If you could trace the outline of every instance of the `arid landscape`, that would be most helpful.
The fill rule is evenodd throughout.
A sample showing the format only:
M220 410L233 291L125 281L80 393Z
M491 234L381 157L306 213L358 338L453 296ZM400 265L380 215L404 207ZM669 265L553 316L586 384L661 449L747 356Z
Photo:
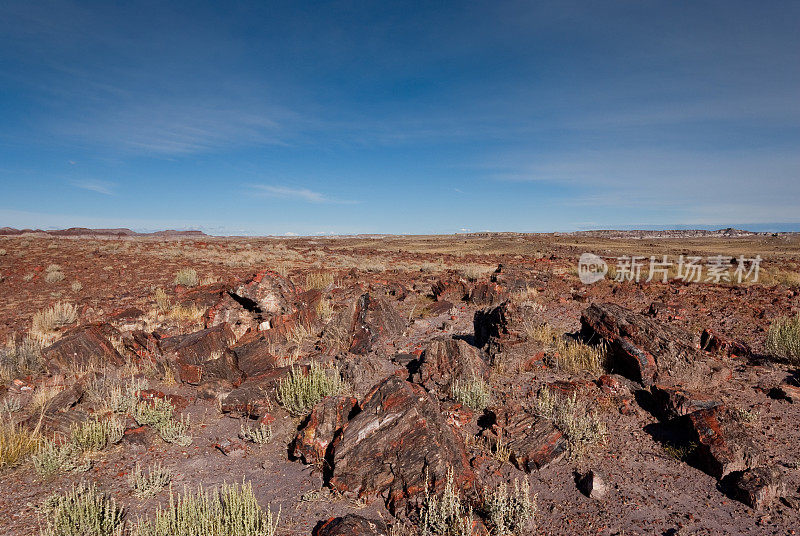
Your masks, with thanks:
M0 358L0 469L5 490L0 496L0 533L77 535L79 512L102 512L103 535L229 534L212 523L242 523L241 535L418 535L639 534L795 534L800 527L800 235L738 232L600 232L565 234L486 233L439 236L362 236L319 238L223 238L194 233L137 234L125 231L24 232L4 228L0 237ZM680 257L725 258L724 276L687 280L675 264ZM595 253L609 264L605 279L582 284L578 261L583 253ZM665 255L671 265L649 282L625 272L625 258L642 257L642 274ZM761 259L756 282L752 270L739 282L738 259Z

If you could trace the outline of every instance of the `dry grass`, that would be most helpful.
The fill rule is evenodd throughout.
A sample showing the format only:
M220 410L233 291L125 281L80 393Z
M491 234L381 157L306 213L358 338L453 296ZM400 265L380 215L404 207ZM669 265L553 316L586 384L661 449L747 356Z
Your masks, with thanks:
M458 268L459 273L465 278L470 281L476 281L485 277L487 277L495 271L496 266L490 266L474 264L469 264L467 265L463 265Z
M174 285L180 285L188 287L193 287L199 285L199 279L197 271L191 268L183 268L177 272L174 281Z
M580 341L566 340L548 324L535 324L527 322L522 325L528 339L537 341L546 345L551 353L548 357L548 363L555 368L571 373L578 373L584 371L594 375L602 374L606 363L607 353L605 345L589 345Z
M765 345L766 352L775 356L786 359L793 364L800 364L800 312L796 316L780 318L772 323L769 329Z
M553 421L562 431L567 439L569 453L571 457L579 459L586 455L592 448L605 443L607 434L607 427L600 419L596 411L592 410L585 401L578 400L577 395L567 396L553 395L547 387L540 390L535 401L535 407L538 414L543 417Z
M55 330L73 323L77 320L77 307L72 304L64 302L58 302L51 307L37 312L34 316L31 330L31 334L35 337L44 340L51 338L54 331Z
M40 441L38 431L30 431L14 423L10 414L4 413L0 413L0 469L2 469L13 466L23 461L28 457L36 452L39 447Z
M311 272L306 275L306 287L309 289L313 289L322 290L333 284L335 280L333 273L329 272Z

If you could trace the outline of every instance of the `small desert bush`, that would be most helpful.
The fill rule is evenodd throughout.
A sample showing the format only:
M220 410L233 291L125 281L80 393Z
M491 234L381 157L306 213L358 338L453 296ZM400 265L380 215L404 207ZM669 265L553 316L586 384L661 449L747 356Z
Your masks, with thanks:
M86 422L73 424L70 434L70 444L79 452L90 452L99 451L110 445L118 443L122 439L124 432L124 425L121 420L114 418L108 419L93 419Z
M47 337L56 329L74 323L77 319L77 307L72 304L64 302L58 302L51 307L40 311L34 315L31 332L35 336Z
M800 364L800 312L796 316L781 318L773 322L769 328L765 345L765 349L768 354L787 359L793 364Z
M521 536L529 533L529 527L534 518L537 511L536 497L531 498L527 476L521 484L515 478L513 491L509 492L507 485L503 483L494 489L483 488L483 511L492 529L491 535L502 536Z
M5 347L0 352L0 379L10 380L20 375L24 375L37 372L41 369L42 363L42 346L39 341L30 337L25 337L19 344L12 338L9 339Z
M458 271L463 277L470 281L476 281L494 272L496 268L491 266L479 265L463 265Z
M351 340L351 335L347 328L336 320L328 323L323 332L321 341L323 346L329 351L334 353L345 352L350 348Z
M113 498L99 491L94 484L80 483L63 495L57 494L52 496L46 500L42 508L43 516L46 520L46 526L42 531L42 536L121 536L124 530L123 509L117 505Z
M30 431L15 423L9 414L0 414L0 469L12 466L22 461L32 454L38 449L40 440L37 431Z
M47 478L52 476L58 473L76 471L84 471L89 469L91 465L91 461L82 458L81 453L75 446L68 442L59 445L52 441L48 440L44 440L37 451L32 457L33 467L36 473L41 476Z
M78 292L82 290L83 286L81 282L79 281L74 281L71 285L71 290L74 292Z
M545 387L540 390L535 401L536 410L539 415L552 421L564 434L567 440L569 453L574 458L581 458L592 447L604 443L607 435L607 427L600 419L596 411L590 409L585 402L579 401L576 394L569 396L553 395L549 389Z
M286 378L281 380L277 389L277 398L280 404L290 412L296 415L304 415L318 402L325 397L339 394L345 389L337 368L326 371L318 363L313 363L306 374L302 369L293 367Z
M251 484L222 485L221 490L205 491L201 488L194 494L185 491L176 497L171 491L168 508L158 508L153 519L139 520L133 532L134 536L275 536L280 518L280 510L275 516L269 507L264 511L255 498Z
M151 466L150 470L146 473L142 471L140 463L137 462L135 469L129 476L129 484L135 495L141 498L148 498L156 495L170 483L172 475L170 471L163 468L161 464L157 462Z
M61 267L56 264L50 264L46 269L44 278L47 283L53 283L62 281L65 277L61 271Z
M159 287L154 292L154 296L156 303L157 307L161 313L168 313L171 307L171 302L169 298L164 289Z
M482 378L474 378L463 382L456 379L451 386L451 395L454 400L477 411L482 411L488 406L491 396L491 388Z
M189 422L187 416L181 416L177 421L174 417L174 409L170 402L161 398L156 398L150 401L142 401L137 403L133 414L134 418L139 425L147 425L152 426L163 440L169 443L173 443L183 446L188 446L192 441L192 437L188 434Z
M298 346L303 346L307 342L312 340L315 338L311 328L306 326L301 323L297 323L287 335L287 341Z
M316 312L322 322L326 323L332 318L334 313L334 309L332 305L330 300L326 299L321 299L318 303L316 307Z
M199 282L199 278L196 270L189 268L185 268L177 271L174 281L174 285L180 285L188 287L192 287L197 286Z
M606 361L606 348L603 344L591 345L575 340L566 340L550 326L546 323L539 325L527 322L523 324L523 329L529 339L540 342L548 346L551 353L548 357L548 363L558 369L573 373L586 371L593 375L598 375L603 372Z
M427 488L420 514L420 530L421 536L472 536L472 509L462 502L458 492L455 488L453 470L449 469L446 478L445 487L440 497L431 495Z
M309 289L314 289L321 290L326 288L334 282L335 278L333 272L311 272L306 275L306 287Z
M260 445L269 443L272 439L272 428L267 425L261 424L256 428L252 428L242 423L239 436L245 440Z

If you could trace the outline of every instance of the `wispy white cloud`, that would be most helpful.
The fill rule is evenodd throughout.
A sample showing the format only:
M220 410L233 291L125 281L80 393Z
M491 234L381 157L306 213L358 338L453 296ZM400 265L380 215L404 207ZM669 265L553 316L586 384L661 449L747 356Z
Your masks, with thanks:
M113 190L116 185L112 182L89 179L84 180L74 180L69 183L74 187L110 196L115 194Z
M355 201L338 199L330 197L322 193L311 190L307 188L300 188L278 185L272 185L254 184L250 186L259 194L268 197L287 199L294 199L310 203L325 204L353 204L358 203Z

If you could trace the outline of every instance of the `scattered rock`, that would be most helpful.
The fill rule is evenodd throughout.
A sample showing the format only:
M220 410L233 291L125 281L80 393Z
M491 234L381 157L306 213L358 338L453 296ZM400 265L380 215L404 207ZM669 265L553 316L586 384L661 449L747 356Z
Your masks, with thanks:
M435 389L442 393L449 395L451 384L457 380L463 382L478 378L487 379L489 372L489 368L476 348L463 340L446 337L433 340L422 354L419 369L413 379L430 391Z
M689 430L698 446L695 453L700 469L718 479L722 478L735 471L744 471L756 465L760 457L757 447L747 431L740 423L731 409L723 405L718 405L710 408L698 410L688 414L684 418Z
M388 536L388 528L382 521L369 519L355 514L348 514L343 517L332 518L324 522L321 522L313 532L313 536Z
M732 486L733 495L739 500L755 509L762 509L768 506L776 499L786 494L786 485L779 470L774 467L760 466L743 472L734 479Z
M603 479L595 471L590 470L578 480L578 486L581 492L588 497L598 500L603 500L606 496L608 492L608 488Z

